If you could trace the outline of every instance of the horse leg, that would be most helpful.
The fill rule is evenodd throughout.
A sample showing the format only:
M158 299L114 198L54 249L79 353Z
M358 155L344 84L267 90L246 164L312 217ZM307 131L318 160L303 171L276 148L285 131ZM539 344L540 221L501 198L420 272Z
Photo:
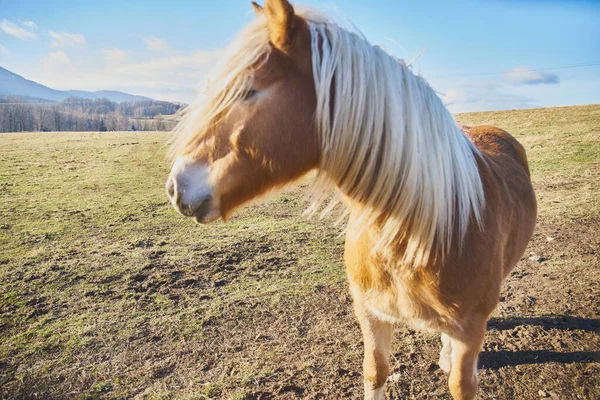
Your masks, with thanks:
M451 360L452 352L452 348L451 341L450 337L446 334L442 332L441 337L442 344L443 346L441 350L438 365L445 373L450 374L452 367L452 358Z
M373 316L366 308L359 297L355 296L354 301L355 312L362 330L364 342L364 361L363 363L365 400L383 400L385 397L384 388L390 369L389 362L390 348L392 340L393 330L393 324L382 321Z
M482 346L486 329L487 318L476 317L470 320L469 324L462 327L463 329L449 333L451 345L451 369L448 382L451 394L455 400L471 400L475 399L478 385L477 370L477 359Z

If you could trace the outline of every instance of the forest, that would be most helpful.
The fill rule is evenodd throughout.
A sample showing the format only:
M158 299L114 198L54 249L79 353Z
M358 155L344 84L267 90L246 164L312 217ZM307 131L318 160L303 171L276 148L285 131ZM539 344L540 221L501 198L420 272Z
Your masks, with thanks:
M79 131L118 131L127 130L160 131L171 130L176 123L174 116L185 104L151 100L115 103L107 99L87 99L72 97L60 102L24 102L22 98L15 96L0 98L0 132L20 132Z

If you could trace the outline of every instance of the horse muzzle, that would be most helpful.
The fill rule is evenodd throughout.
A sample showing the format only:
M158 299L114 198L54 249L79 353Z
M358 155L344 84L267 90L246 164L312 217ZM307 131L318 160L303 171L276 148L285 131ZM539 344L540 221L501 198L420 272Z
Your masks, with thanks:
M220 217L219 207L212 195L213 190L207 184L208 173L205 165L193 163L186 159L180 158L175 162L165 185L166 192L169 199L174 208L181 214L188 217L193 217L199 223L206 223L214 221Z

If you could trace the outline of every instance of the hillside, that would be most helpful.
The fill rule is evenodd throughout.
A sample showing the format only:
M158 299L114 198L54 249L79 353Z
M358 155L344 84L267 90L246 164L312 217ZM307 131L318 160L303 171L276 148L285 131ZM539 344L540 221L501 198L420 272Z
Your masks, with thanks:
M114 102L153 100L147 97L134 95L118 91L110 91L106 90L93 92L77 90L62 91L53 89L36 82L27 79L4 68L0 67L0 98L10 96L18 96L27 101L33 98L35 103L41 100L52 101L62 101L70 97L78 97L86 99L100 99L105 98Z

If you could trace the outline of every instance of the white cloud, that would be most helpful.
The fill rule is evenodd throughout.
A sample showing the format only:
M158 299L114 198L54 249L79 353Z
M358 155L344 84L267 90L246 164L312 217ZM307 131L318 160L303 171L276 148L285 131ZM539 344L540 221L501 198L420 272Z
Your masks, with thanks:
M98 58L88 57L82 60L76 59L71 60L63 51L53 52L40 63L40 67L29 74L28 78L56 89L105 90L118 90L162 100L189 102L193 100L195 94L194 90L207 75L221 55L223 50L201 51L182 55L157 57L141 62L128 62L126 52L120 53L120 49L108 48L97 55L106 62L99 62Z
M517 67L512 69L511 69L504 72L504 79L509 83L519 85L529 85L552 84L559 84L559 77L555 74L538 71L525 67Z
M534 107L540 105L531 97L510 93L503 92L504 87L496 82L485 82L477 84L463 84L448 91L441 97L448 109L452 112L470 112L496 110L513 109Z
M141 38L147 45L149 49L156 51L164 51L168 49L168 44L166 40L151 36L149 37L141 37Z
M60 32L60 33L50 30L48 32L53 39L52 42L52 46L56 47L67 46L77 46L81 47L86 44L86 40L84 36L80 34L76 34L67 32Z
M65 73L66 72L63 68L71 63L71 61L67 54L63 51L57 51L49 54L49 55L42 59L42 64L45 70L49 72L54 71L61 73Z
M9 51L2 45L0 43L0 54L7 55L7 56L10 55Z
M37 26L34 21L24 21L26 22L22 22L22 25L27 27L31 29L36 29L37 27Z
M166 72L189 76L197 75L202 76L207 72L207 67L211 67L221 54L219 49L214 51L198 51L189 55L180 56L158 57L145 62L127 65L120 70L123 72L127 72L150 76L160 72Z
M102 49L102 51L105 61L110 64L117 64L123 62L127 57L126 53L121 49L119 48L111 48L109 49Z
M37 39L38 35L34 32L31 31L5 19L0 22L0 27L4 32L8 34L16 37L24 41L32 41Z

